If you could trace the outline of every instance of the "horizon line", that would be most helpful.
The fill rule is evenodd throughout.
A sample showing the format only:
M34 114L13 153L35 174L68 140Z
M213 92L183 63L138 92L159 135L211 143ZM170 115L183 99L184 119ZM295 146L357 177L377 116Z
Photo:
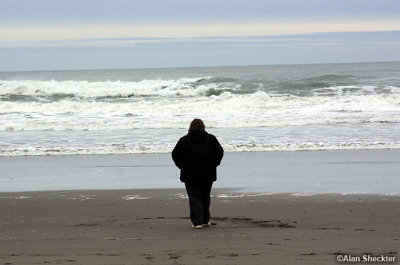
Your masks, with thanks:
M240 67L251 67L274 66L290 66L313 65L327 65L350 64L362 64L385 63L400 63L400 60L388 61L383 60L381 61L365 61L343 62L337 62L315 63L298 63L284 64L286 63L278 64L263 64L233 65L220 65L198 66L182 66L160 67L153 67L145 68L147 67L139 68L141 67L125 68L101 68L83 69L85 68L77 69L56 69L52 70L48 69L32 70L25 70L17 71L13 70L7 71L0 71L0 73L27 73L32 72L30 73L37 72L66 72L71 71L69 72L80 71L118 71L141 70L161 70L174 69L197 68L221 68L225 67L229 68Z

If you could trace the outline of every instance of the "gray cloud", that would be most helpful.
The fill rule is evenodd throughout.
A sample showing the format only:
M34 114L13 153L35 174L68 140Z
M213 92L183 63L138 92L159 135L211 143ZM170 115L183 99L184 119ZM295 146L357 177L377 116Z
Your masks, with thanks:
M63 42L51 47L36 47L4 48L0 49L0 71L24 70L92 69L150 68L167 67L210 66L239 65L270 64L330 63L378 61L400 61L400 31L387 32L320 33L316 34L258 37L171 38L149 38L113 39L72 41L70 46Z

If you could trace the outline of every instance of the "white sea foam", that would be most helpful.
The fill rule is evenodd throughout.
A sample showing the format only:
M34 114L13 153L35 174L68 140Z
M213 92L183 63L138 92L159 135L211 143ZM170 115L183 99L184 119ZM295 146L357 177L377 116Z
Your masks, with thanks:
M238 193L236 194L219 194L213 195L210 197L223 198L239 198L254 197L258 197L262 196L273 195L273 193Z
M80 201L93 200L96 195L80 195L77 197L69 197L68 200Z
M122 197L121 198L121 199L126 200L141 200L148 199L151 197L143 197L140 195L127 195Z
M64 95L77 98L122 97L159 96L167 97L176 96L199 96L206 95L210 89L219 90L228 90L238 91L243 89L241 84L237 83L233 80L214 79L209 76L204 77L172 79L167 80L159 79L146 79L139 81L76 81L72 80L68 81L60 81L52 80L48 81L26 80L16 81L0 80L0 96L11 95L21 95L37 97L44 97L54 95ZM368 85L336 85L332 86L315 88L310 89L314 96L332 96L365 95L378 94L385 90L388 93L400 93L400 88L395 86L385 86L381 87ZM268 84L257 83L253 88L259 90L268 89Z
M184 193L179 193L175 194L171 194L170 197L181 199L187 199L188 197L188 195Z
M161 80L157 79L151 80L144 80L135 82L117 81L94 82L82 81L54 81L56 80L46 81L27 80L19 81L1 81L0 87L1 89L0 95L15 95L36 96L41 97L55 95L69 95L70 97L85 98L110 97L161 96L193 96L204 95L210 88L219 89L227 85L232 89L236 85L224 83L209 83L202 85L196 82L210 79L210 77L202 77L198 78L184 78L173 80Z
M311 197L317 195L317 193L294 193L290 195L293 197Z
M360 64L347 66L325 65L322 70L319 66L261 67L150 70L84 71L73 71L18 73L0 73L0 108L0 155L108 154L143 153L166 153L171 151L178 138L186 133L188 123L197 116L205 120L208 130L215 131L227 152L356 149L399 148L400 140L395 132L400 131L400 88L398 76L398 64L385 64L388 70L383 70L375 65Z
M15 199L22 199L20 200L25 199L31 199L31 197L29 196L21 196L23 195L15 197Z
M90 154L94 155L109 154L140 154L163 153L169 153L173 150L173 145L143 145L128 147L117 147L97 145L98 146L75 146L71 147L66 144L63 145L59 144L57 148L51 147L46 147L44 143L40 146L26 146L18 148L3 148L0 152L0 156L43 155L69 155ZM284 151L310 151L333 150L350 150L381 149L400 149L400 141L396 142L370 142L348 143L301 143L269 144L244 144L232 145L234 144L223 145L224 150L227 152L261 152Z
M200 116L207 120L210 127L243 127L297 125L348 123L381 122L400 123L400 115L394 115L400 112L400 94L356 95L344 97L329 97L315 96L311 97L277 96L262 92L241 95L225 92L220 95L208 97L194 97L183 100L179 98L171 98L151 99L127 102L72 101L68 100L48 103L32 102L0 102L0 131L39 130L115 130L141 128L180 128L193 117Z

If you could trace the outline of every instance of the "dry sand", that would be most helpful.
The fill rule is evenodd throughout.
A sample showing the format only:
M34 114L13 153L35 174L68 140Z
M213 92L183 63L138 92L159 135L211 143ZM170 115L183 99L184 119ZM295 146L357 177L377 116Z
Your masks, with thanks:
M286 194L234 197L215 196L212 201L212 220L218 224L202 230L192 230L188 217L188 203L186 198L181 198L184 190L117 190L113 191L68 191L0 193L0 264L208 264L335 264L337 255L341 253L357 255L364 254L398 256L400 244L400 196L360 195L320 195L301 197ZM213 190L214 195L227 193L223 190Z

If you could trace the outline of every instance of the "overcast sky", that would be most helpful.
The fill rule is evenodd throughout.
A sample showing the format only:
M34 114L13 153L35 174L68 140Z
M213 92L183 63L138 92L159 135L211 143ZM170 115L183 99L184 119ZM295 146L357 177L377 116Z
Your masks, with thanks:
M105 69L237 65L357 62L374 61L400 61L400 0L281 0L144 0L0 0L0 71L80 69Z

